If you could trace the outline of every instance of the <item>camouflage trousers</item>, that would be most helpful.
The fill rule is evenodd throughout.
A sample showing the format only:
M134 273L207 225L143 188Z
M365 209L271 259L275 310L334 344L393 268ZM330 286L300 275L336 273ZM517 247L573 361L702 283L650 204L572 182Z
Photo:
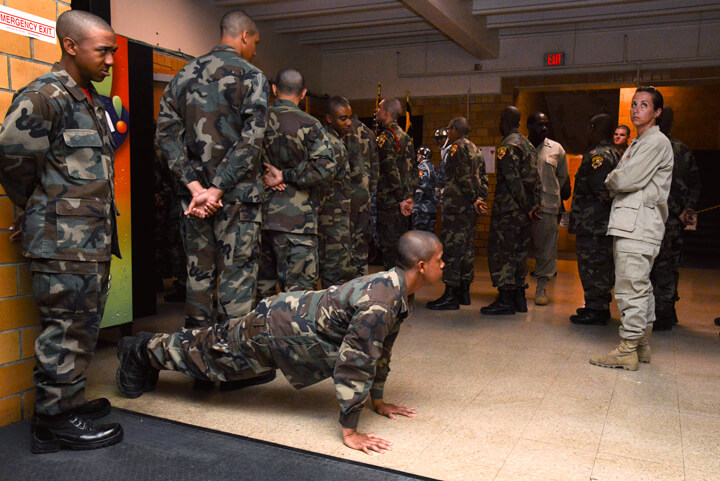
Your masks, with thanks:
M532 250L536 260L535 267L535 278L549 280L555 276L557 269L557 248L559 235L558 232L558 218L557 214L542 212L542 219L532 219L531 235L532 241Z
M660 246L646 242L627 238L614 237L613 247L615 268L615 298L621 314L621 324L619 330L620 338L634 340L642 338L647 327L652 327L656 318L654 296L650 276L654 260L658 254Z
M477 213L473 210L463 212L443 213L442 220L443 261L445 265L442 277L443 282L448 286L459 287L464 283L471 283L474 278L474 242L477 219Z
M319 275L322 288L327 288L331 286L341 284L353 278L350 262L350 251L351 247L350 228L349 203L341 208L337 206L328 210L327 206L320 210L318 233L319 246L318 250L319 264Z
M383 259L383 264L385 271L394 268L397 264L397 245L400 237L409 230L410 217L402 215L400 208L396 203L389 206L378 205L377 220L377 232L379 237L380 247Z
M183 212L181 202L177 196L172 195L155 206L155 254L156 270L161 278L175 277L183 282L187 274L186 270L185 253L182 242L181 227Z
M656 308L656 310L661 310L672 307L678 299L679 266L680 266L683 243L682 232L684 227L680 224L678 225L667 223L664 238L658 255L654 262L650 277L653 286Z
M229 381L253 378L271 371L277 367L270 350L268 341L269 335L265 317L253 311L244 316L203 328L189 329L183 328L172 334L157 334L148 342L147 349L151 362L155 368L176 371L198 379L217 381Z
M613 237L604 235L587 236L576 235L576 250L579 276L584 290L585 308L600 310L608 309L612 298L612 291L615 281L615 271L613 257Z
M227 201L214 216L202 219L186 216L182 224L184 245L187 255L187 281L185 319L185 326L190 328L206 326L216 322L220 319L238 317L247 313L252 309L257 285L257 278L260 255L260 223L245 219L255 219L259 206Z
M45 415L54 415L74 409L85 403L85 372L93 356L110 285L110 262L78 262L47 260L34 260L31 265L33 276L33 296L40 315L41 329L35 343L37 363L34 369L33 380L36 387L35 413Z
M350 230L351 240L350 261L350 269L353 278L360 277L368 274L368 268L369 246L372 241L371 222L369 208L365 208L358 211L351 211L350 218Z
M276 295L278 287L280 291L314 290L316 285L318 273L318 239L314 234L296 234L271 230L262 230L261 239L261 257L257 285L258 293L257 300Z
M416 230L421 230L430 232L434 233L435 229L437 214L436 212L429 212L417 211L413 213L412 222L412 228Z
M531 221L525 212L512 212L498 213L493 209L491 220L488 244L488 264L493 286L499 289L512 289L525 286L525 281L527 274L527 259L530 246L531 228Z

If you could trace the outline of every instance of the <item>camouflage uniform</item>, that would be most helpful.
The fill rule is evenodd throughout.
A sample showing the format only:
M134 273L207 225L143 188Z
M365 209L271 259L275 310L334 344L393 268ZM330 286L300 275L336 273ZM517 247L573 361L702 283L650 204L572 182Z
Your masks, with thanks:
M610 141L603 141L585 154L575 175L575 179L570 218L569 232L576 235L576 245L578 269L584 292L585 307L594 310L607 310L612 299L612 291L615 281L612 240L606 233L612 202L609 191L604 183L607 175L617 166L620 156Z
M527 139L516 131L506 136L496 150L497 183L492 211L488 245L488 263L493 285L499 289L509 289L525 288L525 280L527 273L527 257L530 245L530 237L531 221L528 215L534 205L540 205L541 188L537 173L537 155L535 149Z
M255 293L260 247L260 229L263 188L261 178L260 158L267 106L268 84L262 72L246 61L230 46L218 45L209 53L197 58L184 67L169 84L162 97L157 129L158 144L171 169L179 177L183 208L187 208L191 200L186 185L197 180L204 188L215 187L223 190L222 207L213 217L202 219L186 216L182 225L188 272L186 310L186 326L203 326L215 321L213 295L217 289L218 314L236 317L251 310Z
M91 85L88 89L92 102L64 69L55 63L51 72L38 78L16 93L0 134L0 182L15 205L24 211L22 223L23 254L30 259L33 276L33 295L40 314L41 329L35 344L37 360L33 378L37 390L35 409L36 414L53 415L70 411L85 403L85 371L93 355L108 292L111 254L119 256L114 193L114 147L99 96Z
M253 312L223 324L196 330L182 329L173 334L158 334L148 342L147 350L154 368L178 371L198 379L227 381L252 378L280 368L293 387L300 389L332 376L341 410L340 422L344 428L355 428L368 395L375 399L383 399L384 385L388 375L392 348L402 323L409 313L406 282L402 270L395 269L352 280L339 287L318 291L283 293L261 301Z
M350 223L350 231L352 246L350 253L350 268L354 271L353 277L368 275L368 258L369 246L372 241L372 229L370 219L370 196L377 190L378 174L378 149L374 133L353 115L350 133L343 138L346 147L350 169L349 173L351 192Z
M393 121L384 127L377 140L379 151L379 177L377 189L377 229L380 241L380 245L385 269L390 269L396 265L397 255L396 253L398 238L409 229L410 218L402 215L399 203L414 196L417 183L416 162L413 144L409 136Z
M673 173L670 193L668 199L669 214L665 226L665 233L659 253L655 260L651 274L655 300L655 309L658 314L656 325L672 316L674 322L674 304L679 298L677 292L679 276L679 268L683 244L682 233L684 226L678 217L687 209L694 209L700 194L700 180L699 171L693 153L685 144L678 140L668 136L672 146L674 155Z
M474 242L477 219L474 203L477 199L486 199L488 194L488 182L481 151L466 137L461 137L451 145L445 159L445 184L441 198L442 210L442 226L443 260L446 266L443 272L443 281L447 286L459 287L463 284L470 284L474 277Z
M258 277L258 299L274 295L278 284L281 291L305 290L314 289L318 274L318 221L320 200L337 168L330 141L320 123L313 117L300 110L291 100L278 100L268 109L267 126L263 143L263 161L271 164L282 171L286 189L282 191L268 190L263 206L262 255Z
M351 192L349 173L350 169L345 146L333 128L326 126L326 131L331 143L337 166L330 189L321 204L318 229L319 239L320 278L322 287L327 288L333 285L338 285L353 278L353 271L350 264L350 251L351 247L350 226Z
M429 159L424 159L418 165L419 176L418 186L415 192L415 202L412 221L413 229L423 230L431 232L435 231L437 213L438 193L438 178L434 167L432 163Z

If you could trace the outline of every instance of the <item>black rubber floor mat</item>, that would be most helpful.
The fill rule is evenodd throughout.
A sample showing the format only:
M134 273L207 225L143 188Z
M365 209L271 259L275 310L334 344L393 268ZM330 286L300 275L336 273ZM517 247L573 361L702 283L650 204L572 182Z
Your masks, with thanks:
M348 481L378 480L384 481L429 480L422 477L243 437L188 425L119 409L113 409L112 413L101 421L121 423L125 432L123 441L111 447L88 451L62 451L55 453L35 455L30 452L30 421L25 421L0 428L0 481L121 481L126 480L147 481L228 481L232 480L273 481Z

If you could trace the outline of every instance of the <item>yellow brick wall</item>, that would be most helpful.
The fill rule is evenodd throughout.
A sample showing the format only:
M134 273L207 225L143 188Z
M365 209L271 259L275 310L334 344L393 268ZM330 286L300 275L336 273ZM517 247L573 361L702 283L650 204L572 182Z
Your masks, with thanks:
M32 279L28 264L21 254L20 245L10 242L8 229L17 212L4 191L0 186L0 427L33 416L34 394L32 379L32 371L34 364L34 342L39 330L39 319L31 296L32 288ZM1 123L9 106L14 92L38 76L49 71L53 62L60 59L60 46L0 30L0 121ZM6 0L2 3L8 7L53 20L70 8L70 0Z

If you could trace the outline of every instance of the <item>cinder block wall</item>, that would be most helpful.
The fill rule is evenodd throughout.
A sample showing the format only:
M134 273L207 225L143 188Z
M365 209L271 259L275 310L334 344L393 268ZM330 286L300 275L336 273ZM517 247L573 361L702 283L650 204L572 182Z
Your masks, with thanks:
M10 233L9 228L17 212L0 185L0 427L33 416L34 394L32 379L32 371L34 364L34 343L39 331L39 319L31 297L32 279L28 264L21 254L20 245L9 241ZM13 33L0 31L0 123L3 119L12 99L13 93L35 78L49 71L53 63L61 58L59 46ZM4 0L3 4L8 7L53 20L70 8L71 3L57 0Z

